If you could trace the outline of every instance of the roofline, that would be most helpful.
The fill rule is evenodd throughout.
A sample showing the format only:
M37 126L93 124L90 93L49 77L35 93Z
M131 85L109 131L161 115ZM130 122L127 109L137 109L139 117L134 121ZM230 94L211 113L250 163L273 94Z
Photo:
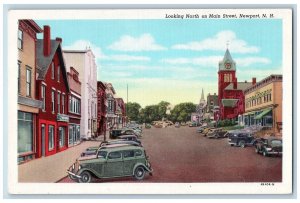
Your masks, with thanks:
M280 81L278 82L282 81L282 74L271 74L271 75L265 78L248 88L244 90L244 92L245 94L257 89L258 87L259 89L262 84L263 86L263 83L267 83L265 85L271 84L269 83L276 81Z
M87 53L88 50L62 50L64 54L65 53Z
M32 28L34 28L37 34L38 33L42 33L43 31L43 30L34 20L30 19L26 19L23 21L26 21L26 23L30 24Z

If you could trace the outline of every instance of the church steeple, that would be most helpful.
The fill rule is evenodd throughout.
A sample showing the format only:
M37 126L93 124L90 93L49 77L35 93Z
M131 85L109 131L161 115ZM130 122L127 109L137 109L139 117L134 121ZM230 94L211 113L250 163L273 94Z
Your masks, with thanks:
M234 60L232 58L228 48L227 48L224 56L222 61L219 62L219 71L226 70L226 71L229 70L234 70L235 72L236 68L236 64Z
M201 100L204 100L204 94L203 89L202 87Z

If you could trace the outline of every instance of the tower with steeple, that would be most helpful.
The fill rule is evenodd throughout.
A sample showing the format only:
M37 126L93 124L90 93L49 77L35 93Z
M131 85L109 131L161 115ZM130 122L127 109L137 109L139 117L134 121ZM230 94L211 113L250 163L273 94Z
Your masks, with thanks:
M231 82L236 83L237 80L236 75L236 64L234 60L233 60L229 51L228 48L227 48L224 56L222 61L219 62L218 81L218 95L219 105L221 102L222 97L223 98L223 91Z

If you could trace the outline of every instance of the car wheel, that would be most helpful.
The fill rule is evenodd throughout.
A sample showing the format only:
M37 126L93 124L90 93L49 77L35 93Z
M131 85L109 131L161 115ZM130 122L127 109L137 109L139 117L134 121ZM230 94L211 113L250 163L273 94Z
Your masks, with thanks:
M239 144L240 147L243 148L245 147L245 141L240 141Z
M91 173L87 171L83 171L85 172L82 172L80 176L82 177L79 179L80 184L81 183L90 183L92 179Z
M138 166L135 170L134 173L134 177L138 180L142 180L143 179L145 175L145 171L143 167L142 166Z
M268 155L268 154L264 149L263 154L263 156L267 157Z

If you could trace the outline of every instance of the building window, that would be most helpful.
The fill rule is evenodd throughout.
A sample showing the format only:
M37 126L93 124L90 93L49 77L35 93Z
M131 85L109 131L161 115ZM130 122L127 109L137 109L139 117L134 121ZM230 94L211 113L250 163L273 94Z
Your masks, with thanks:
M21 64L19 61L18 63L18 93L20 93L20 81L21 83L20 78Z
M60 66L58 66L57 69L57 81L60 82Z
M45 85L41 85L41 97L43 104L42 110L45 111L46 109L45 104L46 106L45 97L46 93L45 95L46 87Z
M52 62L51 65L51 78L54 79L55 79L55 71L54 62Z
M52 90L51 99L52 107L52 111L54 114L55 110L55 92L56 91Z
M61 95L58 91L57 96L57 112L60 113L60 95Z
M30 98L31 94L31 69L32 68L28 67L26 69L26 96L29 96Z
M232 82L232 75L230 73L229 78L229 82Z
M24 153L33 152L33 114L25 112L19 111L18 112L18 153L20 154Z
M80 114L80 99L77 98L73 96L70 96L69 103L69 112L73 113Z
M19 49L23 49L23 31L19 29L18 32L18 47Z
M66 95L62 94L62 112L64 115L65 111L65 96Z
M53 125L49 125L49 133L48 131L49 136L48 134L49 138L48 145L49 151L54 149L54 126Z
M59 146L62 147L65 145L65 127L59 127Z

